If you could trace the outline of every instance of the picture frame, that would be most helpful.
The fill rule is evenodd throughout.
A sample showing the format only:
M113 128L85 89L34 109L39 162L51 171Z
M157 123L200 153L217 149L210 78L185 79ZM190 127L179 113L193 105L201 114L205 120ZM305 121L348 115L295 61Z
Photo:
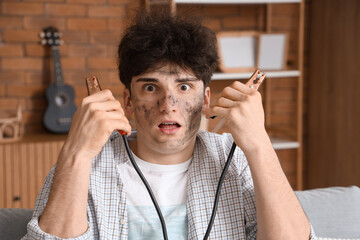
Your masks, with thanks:
M288 36L284 33L263 33L259 35L258 47L257 68L264 70L281 70L285 69L287 56L288 47L287 40Z
M218 51L220 60L219 67L222 72L244 72L256 70L257 58L258 32L252 31L226 31L224 32L220 32L216 34Z
M216 34L218 51L220 60L219 67L221 71L226 73L245 72L254 71L255 69L268 70L280 70L285 69L288 49L288 35L285 33L265 33L253 31L224 31Z

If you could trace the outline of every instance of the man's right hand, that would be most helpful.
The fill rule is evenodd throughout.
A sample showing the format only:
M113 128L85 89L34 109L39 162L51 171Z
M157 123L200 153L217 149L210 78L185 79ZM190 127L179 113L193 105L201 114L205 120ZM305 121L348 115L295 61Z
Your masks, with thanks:
M110 90L104 90L84 98L81 104L78 108L73 118L71 128L69 134L62 151L66 151L66 155L79 155L86 159L92 159L99 153L111 134L115 130L122 130L125 132L131 132L131 127L126 117L119 101L115 99Z

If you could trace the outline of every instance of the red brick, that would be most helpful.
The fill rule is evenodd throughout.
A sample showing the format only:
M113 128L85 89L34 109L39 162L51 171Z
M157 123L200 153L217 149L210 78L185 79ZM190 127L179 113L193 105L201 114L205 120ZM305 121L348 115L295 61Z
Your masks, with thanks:
M203 12L204 16L209 17L210 17L229 16L238 14L239 10L237 5L207 5L206 7L205 5Z
M224 28L227 28L232 29L237 28L249 30L254 29L257 27L257 20L255 17L253 18L237 16L233 16L235 17L227 17L223 19L223 24Z
M29 123L36 123L40 125L42 125L42 124L44 113L43 111L24 111L22 115L23 115L23 121Z
M124 87L119 78L119 74L118 70L113 70L115 71L109 71L108 75L108 79L109 83L114 84L120 84L123 90Z
M108 3L111 4L115 5L120 4L118 5L128 4L132 2L136 2L133 0L108 0Z
M6 92L5 90L5 86L7 85L3 84L0 84L0 97L4 97Z
M4 58L6 59L2 59L2 68L5 70L41 70L43 66L43 60L39 58Z
M101 19L95 18L97 19L91 18L69 18L67 22L67 25L68 29L73 30L106 30L107 28L107 23L105 19Z
M120 41L121 36L121 32L119 31L94 31L90 32L90 43L93 44L109 44L118 45Z
M86 9L84 5L72 4L47 4L45 8L47 15L52 16L62 17L69 16L79 16L79 17L87 15L86 14Z
M4 30L3 34L5 43L6 42L22 42L20 43L27 42L40 42L40 40L39 31L27 30Z
M117 58L118 45L116 44L110 44L112 45L107 45L106 56L114 57Z
M5 45L0 45L0 57L17 57L22 56L24 55L22 46L19 44L3 44Z
M108 21L108 28L111 30L119 30L121 31L125 29L129 24L129 20L126 18L109 18Z
M2 10L2 14L7 15L40 15L44 13L43 8L43 4L37 3L30 3L10 2L3 2L1 6Z
M220 30L221 28L221 23L220 19L212 18L207 18L203 20L203 24L207 27L211 29L212 31L216 31L215 32Z
M106 56L107 52L106 53L107 47L106 45L70 45L68 50L69 52L69 56L82 57L92 56L94 57L98 56L102 57Z
M85 67L85 59L83 58L63 58L61 59L62 65L62 69L65 70L83 70Z
M49 71L45 72L41 71L28 71L30 72L26 72L25 79L25 83L31 85L45 85L47 86L52 82L51 79ZM49 68L46 69L50 70Z
M22 17L9 17L1 16L0 19L0 28L8 29L21 28L22 28L23 23L22 21Z
M88 15L91 17L121 17L125 15L125 11L124 7L120 6L107 6L103 7L99 6L89 6L88 11Z
M22 107L25 108L25 103L24 99L15 98L11 97L12 98L0 98L0 109L3 110L12 110L15 114L16 112L16 111L18 104L21 104Z
M88 38L89 40L88 34L89 36L88 32L84 31L64 31L63 34L62 39L64 40L64 44L72 43L73 44L84 43L88 43Z
M88 67L91 69L109 69L113 70L117 68L116 59L112 58L88 58L87 64L88 62Z
M98 5L106 3L106 0L66 0L67 2L71 2L72 4L76 3L83 4L94 4Z
M299 22L296 17L278 16L274 16L272 19L272 29L275 31L287 31L296 30L299 23Z
M277 16L281 15L288 16L297 17L299 14L299 9L298 4L273 4L272 10L272 14L273 16Z
M8 85L7 89L8 95L8 96L15 97L25 97L44 96L45 94L46 86L42 85Z
M259 5L253 4L255 5L243 5L239 6L240 15L245 17L246 16L255 17L259 17L259 16L262 12L262 11L266 12L265 5ZM263 13L264 15L266 14L264 13Z
M50 56L50 52L49 48L40 44L26 44L25 46L25 50L26 56L35 57Z
M64 0L22 0L25 2L42 2L46 3L51 2L64 2Z
M26 44L25 48L26 54L26 56L39 57L47 57L52 56L52 48L49 46L38 44ZM68 46L62 45L58 47L58 51L59 51L61 57L63 56L67 56Z
M25 73L22 71L0 71L0 75L1 83L19 83L24 82L25 78Z
M26 104L26 109L31 111L44 110L46 109L48 103L47 102L45 98L35 97L37 98L27 99Z
M24 28L27 29L42 29L49 26L52 26L58 29L58 31L64 30L65 28L65 20L66 19L57 17L57 18L50 17L46 17L40 16L42 17L24 17Z

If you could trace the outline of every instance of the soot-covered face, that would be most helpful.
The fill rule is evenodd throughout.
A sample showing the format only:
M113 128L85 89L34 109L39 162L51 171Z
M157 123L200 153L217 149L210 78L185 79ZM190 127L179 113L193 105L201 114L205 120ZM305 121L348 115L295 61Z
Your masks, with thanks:
M133 78L131 84L131 94L125 93L125 108L128 113L134 113L135 117L137 133L137 143L144 147L164 153L175 152L180 151L194 143L200 124L202 110L205 110L209 103L210 91L208 87L204 90L203 82L195 77L190 71L186 71L178 67L168 64L142 74Z

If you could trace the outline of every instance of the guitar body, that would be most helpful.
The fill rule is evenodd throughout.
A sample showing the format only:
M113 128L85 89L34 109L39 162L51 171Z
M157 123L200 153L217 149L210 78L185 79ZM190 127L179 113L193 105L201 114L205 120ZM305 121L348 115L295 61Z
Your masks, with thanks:
M46 128L48 130L55 133L67 133L70 129L72 118L76 110L76 107L74 103L74 89L70 85L64 84L61 85L51 84L46 91L46 95L48 102L48 106L45 113L43 121Z
M46 95L48 102L48 106L45 113L43 120L46 129L54 133L67 133L70 129L72 118L76 110L76 107L74 103L74 90L71 86L64 83L63 79L60 59L59 46L62 42L59 38L61 35L56 28L52 27L48 27L43 30L45 31L40 34L43 39L41 44L51 46L52 51L54 68L54 77L55 75L54 83L50 85L46 91Z

